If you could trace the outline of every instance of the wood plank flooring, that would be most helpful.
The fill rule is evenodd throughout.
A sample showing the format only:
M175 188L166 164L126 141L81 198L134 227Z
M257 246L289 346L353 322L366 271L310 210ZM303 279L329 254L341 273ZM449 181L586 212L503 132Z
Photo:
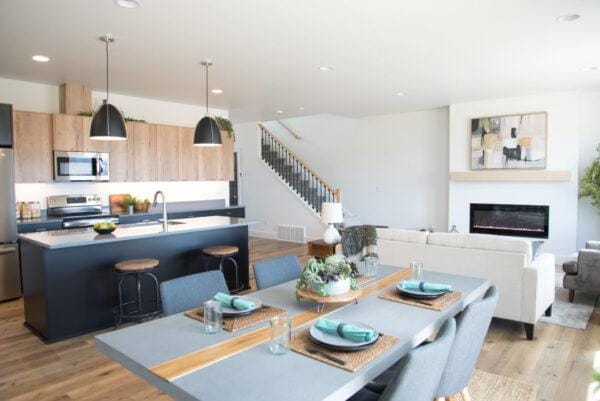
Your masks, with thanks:
M73 400L92 401L167 401L171 399L94 349L93 335L86 335L47 346L23 327L23 305L21 300L0 303L0 401L69 401ZM540 386L538 401L582 401L586 399L595 353L600 350L600 314L596 309L586 331L539 323L536 327L536 340L532 342L525 340L522 325L506 321L494 320L478 363L478 368ZM269 240L252 238L250 242L250 263L282 255L297 254L303 263L308 258L306 245Z

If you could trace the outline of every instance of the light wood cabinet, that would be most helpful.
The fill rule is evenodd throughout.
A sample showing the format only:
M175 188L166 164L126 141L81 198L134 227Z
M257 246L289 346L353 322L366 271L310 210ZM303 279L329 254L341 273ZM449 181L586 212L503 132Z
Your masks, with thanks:
M79 116L63 114L52 114L53 126L53 149L59 151L83 151L83 118Z
M53 177L53 156L52 152L53 130L52 114L43 113L25 112L15 111L13 114L15 166L15 181L19 183L26 183L51 182Z
M124 140L108 141L108 150L110 158L110 181L115 182L119 182L134 181L134 163L133 128L133 123L126 123L126 127L128 135L128 139Z
M125 142L120 140L116 141L99 140L90 138L91 117L78 117L82 119L82 125L83 129L82 133L83 141L83 145L81 150L86 152L105 153L110 151L110 142Z
M228 132L221 131L222 145L219 150L217 154L217 179L224 181L234 181L234 141Z
M197 153L198 173L198 181L213 180L217 180L217 154L220 147L208 147L201 146L195 147L196 155Z
M178 127L163 125L158 125L156 129L157 141L157 156L156 160L158 169L158 181L175 181L179 180L179 136Z
M157 126L151 124L135 122L133 126L134 181L157 181L158 175L157 160Z
M197 147L193 146L194 128L183 127L179 127L178 132L179 164L178 162L179 172L179 180L184 181L197 181L199 176L198 171L199 164L198 161L200 154Z

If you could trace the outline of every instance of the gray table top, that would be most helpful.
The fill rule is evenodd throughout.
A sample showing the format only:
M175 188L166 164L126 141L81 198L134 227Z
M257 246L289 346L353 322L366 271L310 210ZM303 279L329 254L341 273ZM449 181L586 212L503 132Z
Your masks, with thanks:
M424 280L451 284L465 295L457 302L442 312L379 299L376 295L338 310L328 316L334 319L358 321L368 324L388 335L397 336L400 340L398 344L373 361L354 373L349 372L291 351L282 356L274 356L269 352L268 343L260 345L179 378L171 382L166 381L149 371L150 367L266 325L266 323L234 333L224 331L215 335L204 335L202 323L179 314L96 336L96 348L178 400L227 401L282 400L290 401L319 400L345 400L440 328L444 321L462 311L464 307L482 296L490 284L484 279L430 272L424 272ZM316 306L310 301L297 302L295 295L295 282L289 282L251 294L267 304L287 309L290 317ZM388 266L379 266L379 278L395 272L399 268Z
M51 249L92 245L114 241L132 240L149 237L182 234L196 231L211 230L242 226L246 226L261 223L258 221L242 218L218 216L201 217L169 220L170 224L165 231L163 225L157 222L145 222L120 225L111 234L99 235L91 227L48 231L23 234L18 235L20 239Z

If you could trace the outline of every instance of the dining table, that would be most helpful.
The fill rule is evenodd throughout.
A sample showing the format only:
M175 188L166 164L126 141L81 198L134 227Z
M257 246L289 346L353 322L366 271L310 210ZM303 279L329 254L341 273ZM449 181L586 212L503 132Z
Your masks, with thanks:
M287 282L249 294L266 305L284 309L292 320L292 334L309 327L320 317L346 322L360 322L397 339L395 344L353 373L339 367L291 350L283 355L273 355L269 348L269 321L234 332L223 330L215 334L204 334L204 323L180 313L105 333L95 336L95 345L98 350L175 399L182 401L267 401L346 400L420 344L436 333L446 320L455 316L471 303L481 298L490 285L486 279L426 271L423 272L423 281L448 284L461 293L461 297L441 311L379 298L381 293L410 276L410 270L392 266L378 265L376 279L362 286L362 294L357 302L329 306L318 313L316 302L296 297L296 281Z

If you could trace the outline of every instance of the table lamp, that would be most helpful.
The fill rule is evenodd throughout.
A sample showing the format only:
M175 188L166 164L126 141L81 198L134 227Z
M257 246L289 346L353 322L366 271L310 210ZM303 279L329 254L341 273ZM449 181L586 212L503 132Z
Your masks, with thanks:
M341 239L340 235L338 231L333 224L339 223L343 223L343 211L341 203L326 202L322 204L321 213L321 222L328 225L328 226L324 232L323 237L324 242L328 244L334 244L339 243Z

